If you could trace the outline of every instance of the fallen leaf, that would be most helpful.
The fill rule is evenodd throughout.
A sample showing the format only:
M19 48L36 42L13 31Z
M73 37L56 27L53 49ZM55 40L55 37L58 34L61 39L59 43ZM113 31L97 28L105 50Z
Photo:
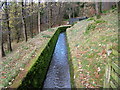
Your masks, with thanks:
M0 78L7 78L4 76L2 77Z
M98 78L99 78L99 73L97 72L95 72L95 77Z

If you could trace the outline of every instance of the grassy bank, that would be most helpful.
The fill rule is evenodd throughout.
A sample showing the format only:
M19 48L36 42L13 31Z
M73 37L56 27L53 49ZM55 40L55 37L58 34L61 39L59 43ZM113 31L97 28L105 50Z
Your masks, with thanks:
M46 31L42 32L38 35L33 38L34 39L29 39L29 40L26 44L26 42L17 43L20 45L15 44L17 45L16 50L15 49L12 53L8 54L7 55L6 57L2 58L0 58L0 60L3 60L0 62L2 66L1 65L0 72L1 70L0 75L0 87L5 87L11 85L15 78L18 74L19 72L24 71L24 68L28 63L30 66L29 62L35 58L36 56L37 58L38 52L41 52L45 47L45 46L53 35L55 33L56 29L55 27L54 29L53 29Z
M107 64L108 58L107 51L108 47L112 47L110 48L116 50L118 49L118 22L117 11L113 10L112 10L108 13L105 14L107 15L102 15L100 19L96 20L96 18L95 17L79 22L69 29L67 29L67 39L69 44L71 59L70 58L70 63L73 68L72 72L75 74L73 75L71 75L74 81L71 82L75 84L72 86L79 88L86 88L84 87L92 88L103 87L103 83L105 68L106 62ZM113 55L110 59L117 59L117 55Z

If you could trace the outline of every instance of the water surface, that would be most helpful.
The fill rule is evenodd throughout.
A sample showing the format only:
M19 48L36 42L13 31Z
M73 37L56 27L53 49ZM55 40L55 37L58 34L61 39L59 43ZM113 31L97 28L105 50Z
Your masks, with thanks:
M47 74L46 79L44 82L44 84L43 88L71 88L70 83L70 77L69 66L68 61L67 48L66 41L66 37L65 33L61 33L59 36L55 49L53 55L51 63Z

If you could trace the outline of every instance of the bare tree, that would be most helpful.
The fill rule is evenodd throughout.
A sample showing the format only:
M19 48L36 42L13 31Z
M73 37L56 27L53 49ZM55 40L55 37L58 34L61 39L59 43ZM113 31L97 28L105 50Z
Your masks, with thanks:
M49 15L49 28L53 27L52 26L52 2L50 2L48 3L49 11L48 9Z
M95 2L96 14L98 20L100 18L101 8L101 4L102 6L101 2Z
M39 0L38 5L38 30L40 34L41 30L41 26L40 23L41 19L40 14L40 0Z
M1 49L0 54L1 56L0 57L4 57L5 55L3 44L4 43L3 40L3 32L2 28L3 26L2 25L3 21L2 23L3 15L1 12L2 12L2 7L4 3L1 3L0 8L0 51Z
M31 13L30 26L30 33L32 39L33 37L33 14L34 16L33 9L33 0L31 0Z
M3 35L2 24L2 20L3 18L0 20L0 43L1 49L0 47L1 53L1 57L4 57L5 55L3 44L4 43L3 40ZM1 13L1 17L3 17L3 15Z
M65 13L65 5L67 4L63 3L59 3L58 6L58 12L57 10L58 14L55 16L58 16L57 19L56 23L57 21L60 26L63 19L64 14L62 13Z
M76 9L75 11L77 5L78 4L74 2L71 4L72 10L72 18L75 18L75 13Z
M20 38L20 33L18 27L19 26L15 23L18 23L18 20L14 20L17 22L14 22L16 34L17 44L19 42ZM17 0L14 1L15 3L14 2L15 6L14 4L15 11L14 16L17 17L19 12L17 10L18 6L17 8Z
M118 9L118 2L116 2L116 6Z
M5 5L5 13L7 26L8 33L7 36L7 43L8 51L12 52L10 51L12 51L11 40L11 30L9 24L9 16L8 12L9 14L8 9L8 5L7 0L6 0Z
M61 8L61 3L58 3L58 14L57 15L58 23L60 26L60 20Z
M72 3L70 2L68 2L66 6L66 11L69 17L70 20L73 10L72 12L72 5L71 7Z
M27 31L26 26L25 15L25 11L24 7L25 9L24 4L23 0L22 0L21 4L22 8L21 12L22 16L22 20L23 30L25 40L27 43L28 38L27 37Z

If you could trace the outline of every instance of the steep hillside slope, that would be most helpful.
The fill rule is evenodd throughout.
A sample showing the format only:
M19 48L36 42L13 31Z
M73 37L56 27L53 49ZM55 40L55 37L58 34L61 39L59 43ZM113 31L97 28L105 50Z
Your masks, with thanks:
M90 18L90 19L79 22L69 29L67 29L67 38L69 46L70 52L70 61L71 71L72 79L71 77L72 87L82 88L86 87L91 88L103 87L103 83L105 68L106 62L107 62L109 58L107 54L107 49L110 47L115 50L117 51L118 47L118 20L117 11L113 10L110 11L110 12L105 15L102 15L101 19L97 20L96 21L95 17ZM116 59L117 61L117 54L115 54L109 59Z

